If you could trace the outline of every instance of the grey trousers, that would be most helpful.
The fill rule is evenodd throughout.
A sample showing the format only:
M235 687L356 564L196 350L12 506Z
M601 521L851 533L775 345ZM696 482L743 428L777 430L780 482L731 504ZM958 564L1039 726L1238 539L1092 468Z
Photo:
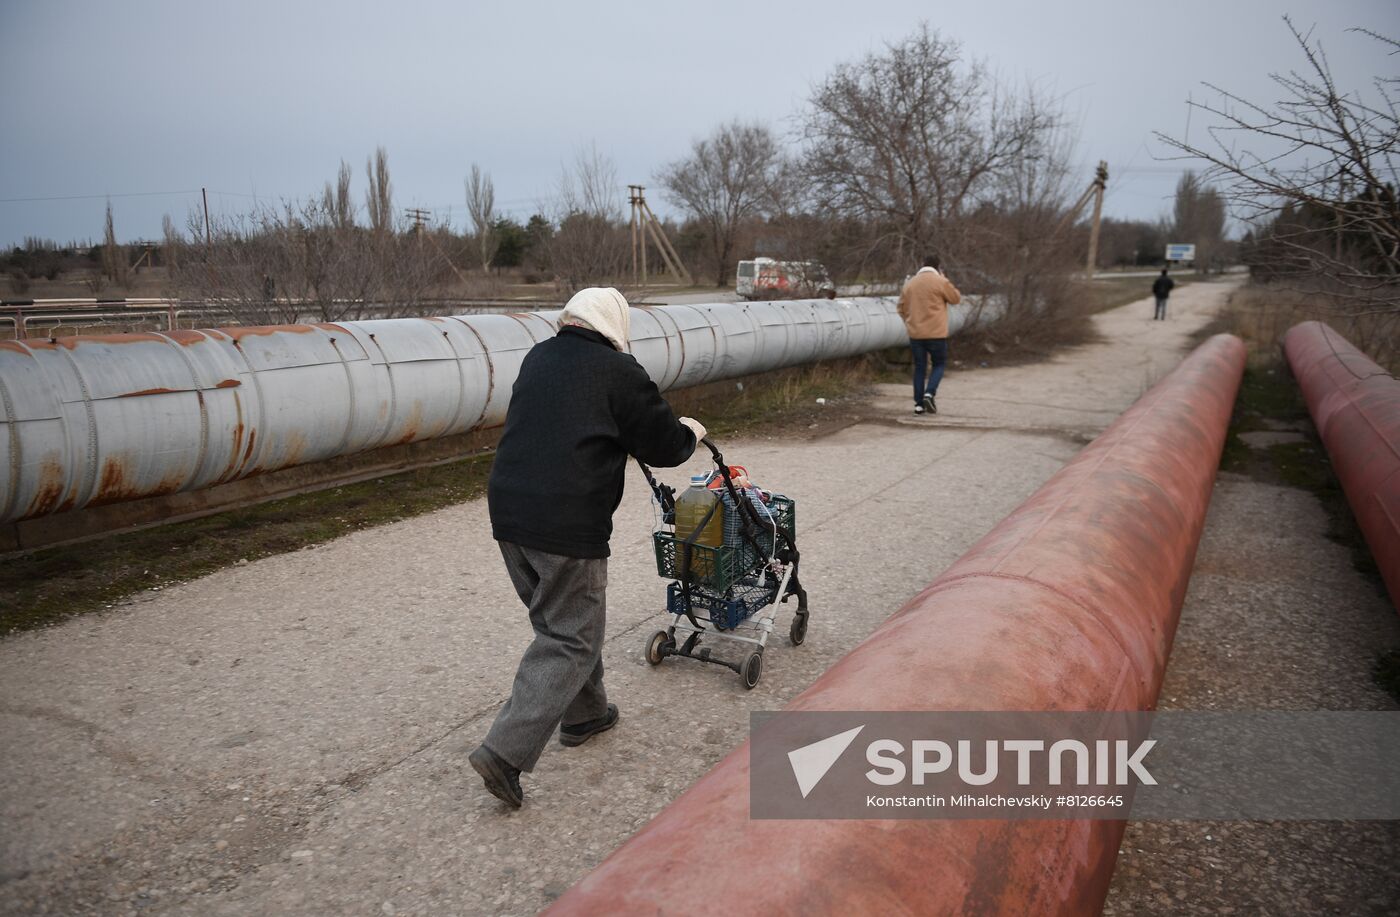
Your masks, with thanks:
M521 771L531 772L558 725L574 726L604 716L608 708L603 682L602 652L605 627L606 558L583 559L560 556L506 542L498 542L511 580L522 602L526 605L535 634L518 667L510 697L498 714L483 744Z

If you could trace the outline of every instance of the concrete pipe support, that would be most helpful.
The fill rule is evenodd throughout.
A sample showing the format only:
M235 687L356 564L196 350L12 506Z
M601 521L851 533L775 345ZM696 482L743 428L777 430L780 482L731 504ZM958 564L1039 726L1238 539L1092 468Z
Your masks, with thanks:
M1352 511L1376 561L1393 604L1400 610L1400 382L1325 324L1311 320L1294 326L1285 336L1284 349L1289 365L1299 384L1315 426L1325 446Z
M1203 344L1003 522L791 703L790 710L875 711L924 710L1092 711L1152 709L1156 702L1245 361L1240 340L1221 334ZM752 820L749 816L749 747L745 742L554 904L551 914L683 913L896 914L1097 914L1106 895L1124 823L1105 821L820 820Z

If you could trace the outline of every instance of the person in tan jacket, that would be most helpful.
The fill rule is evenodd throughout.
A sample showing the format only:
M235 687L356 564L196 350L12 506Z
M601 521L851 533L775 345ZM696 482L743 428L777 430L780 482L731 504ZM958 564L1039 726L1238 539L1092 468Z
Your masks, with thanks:
M936 254L924 258L924 265L904 286L898 302L898 312L908 331L913 359L914 414L937 413L935 397L944 372L947 356L948 306L961 303L961 293L939 269L940 262Z

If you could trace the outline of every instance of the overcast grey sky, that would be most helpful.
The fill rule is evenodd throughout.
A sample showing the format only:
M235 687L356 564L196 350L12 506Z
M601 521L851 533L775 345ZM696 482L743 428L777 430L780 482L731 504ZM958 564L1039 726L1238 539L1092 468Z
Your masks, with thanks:
M1392 0L1177 0L1171 3L818 0L798 2L411 2L89 2L0 0L0 245L33 235L65 240L100 237L104 204L110 195L119 239L158 237L164 212L182 224L205 186L216 214L245 211L254 201L313 194L345 159L356 168L356 198L362 196L364 159L381 143L388 149L398 206L426 206L460 226L464 221L463 178L474 160L493 175L501 208L523 220L551 193L563 162L591 143L617 162L620 181L646 183L660 165L684 153L691 140L730 118L755 119L786 131L812 86L837 61L852 59L910 32L923 18L1013 82L1036 81L1060 94L1079 129L1078 155L1085 184L1100 157L1111 163L1107 215L1152 219L1167 210L1180 165L1153 160L1165 154L1151 131L1183 132L1188 92L1201 99L1205 80L1265 101L1276 98L1266 74L1300 64L1280 14L1318 31L1342 87L1365 86L1375 74L1400 75L1400 61L1370 40L1345 31L1354 25L1400 35L1400 4Z

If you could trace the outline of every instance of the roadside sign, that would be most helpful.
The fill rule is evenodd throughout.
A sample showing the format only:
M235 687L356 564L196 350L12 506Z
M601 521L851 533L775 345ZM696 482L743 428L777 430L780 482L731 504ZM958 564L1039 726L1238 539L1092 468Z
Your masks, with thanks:
M1166 247L1166 261L1194 261L1196 257L1196 246L1193 244L1175 243L1169 243Z

